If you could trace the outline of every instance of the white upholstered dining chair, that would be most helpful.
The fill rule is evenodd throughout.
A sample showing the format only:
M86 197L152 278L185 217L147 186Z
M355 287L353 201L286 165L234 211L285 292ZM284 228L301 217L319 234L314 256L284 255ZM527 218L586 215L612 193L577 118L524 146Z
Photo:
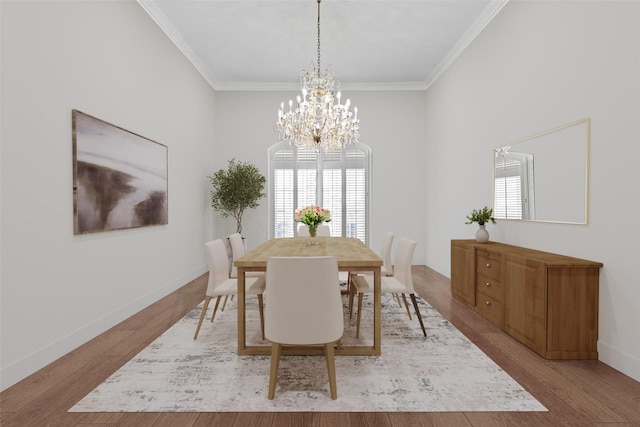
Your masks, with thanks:
M229 236L229 242L231 247L233 260L232 265L230 277L235 278L237 277L237 267L233 266L233 261L245 255L245 247L243 239L240 233L235 233ZM246 272L244 277L259 277L264 276L264 272Z
M205 243L205 250L209 271L208 283L203 307L194 336L196 340L211 299L215 297L216 301L211 318L211 323L214 320L221 297L237 294L237 278L228 278L228 259L226 250L223 241L219 239ZM263 294L265 289L265 276L260 277L246 278L245 283L247 294L254 294L258 296L262 337L264 338Z
M329 377L331 399L337 399L334 347L344 332L343 315L343 306L339 289L335 284L338 279L338 271L337 258L330 256L320 257L270 257L267 262L266 280L269 284L268 299L265 309L265 336L272 344L271 363L268 398L274 398L282 345L324 345L325 355Z
M393 266L391 262L391 254L392 246L395 234L391 232L385 232L383 240L383 244L381 249L380 256L383 260L383 264L381 268L381 276L393 276ZM353 295L351 292L351 273L348 277L349 282L347 290L350 294L350 303L349 307L350 311L350 319L352 312ZM394 297L398 298L398 303L402 306L398 295L394 293ZM358 273L363 274L372 275L372 272L368 273Z
M392 246L395 234L391 232L385 232L383 243L380 255L383 260L383 264L381 268L381 275L389 277L394 275L393 272L393 266L391 262L391 254ZM402 307L402 303L400 299L400 295L394 293L393 296L397 300L400 307ZM405 299L405 306L411 320L411 317L409 307L406 303L406 298L403 294L403 298Z
M381 268L381 276L393 276L393 266L391 263L391 254L392 246L395 234L391 232L385 232L381 251L380 256L383 260L383 264Z
M331 237L331 230L329 225L325 224L320 224L317 229L316 234L317 237ZM350 273L346 271L339 271L339 283L343 283L347 284L347 293L350 281ZM299 224L298 229L298 237L308 237L310 236L308 228L305 224Z
M394 259L394 276L385 276L381 277L381 292L402 295L405 305L407 305L406 294L409 294L411 299L422 330L425 337L427 336L422 317L420 313L415 294L412 275L412 260L416 245L416 242L407 238L400 238ZM353 275L351 283L353 288L350 294L349 307L351 311L353 307L353 297L356 292L358 296L358 307L356 337L359 337L363 295L365 293L373 293L374 279L372 275Z
M229 243L231 248L232 254L231 268L229 276L231 278L237 278L237 268L234 264L235 260L245 255L245 243L243 238L240 233L235 233L229 236ZM260 277L264 276L265 272L245 272L245 278L252 277ZM225 296L221 311L224 311L229 296ZM233 295L230 295L231 299L233 299Z

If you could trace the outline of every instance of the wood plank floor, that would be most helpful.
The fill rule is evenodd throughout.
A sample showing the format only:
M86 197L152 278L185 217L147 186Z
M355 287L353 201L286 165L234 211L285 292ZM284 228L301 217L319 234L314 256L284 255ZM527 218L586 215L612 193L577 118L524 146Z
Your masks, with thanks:
M53 426L215 426L248 427L351 426L355 427L376 426L441 426L445 427L486 426L640 426L640 383L597 361L551 361L543 359L452 298L447 278L424 266L413 266L416 291L543 404L550 412L498 412L432 413L426 408L420 413L174 413L67 413L67 410L199 303L204 297L206 274L46 367L0 394L0 427Z

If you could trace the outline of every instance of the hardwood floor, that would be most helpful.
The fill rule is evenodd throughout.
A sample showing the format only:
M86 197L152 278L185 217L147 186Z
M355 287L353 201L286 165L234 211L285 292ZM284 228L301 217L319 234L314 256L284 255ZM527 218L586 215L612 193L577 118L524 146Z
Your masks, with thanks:
M452 300L447 278L424 266L413 266L416 291L543 404L550 412L494 412L436 413L427 411L418 413L187 413L67 413L67 410L183 316L204 298L206 275L199 278L58 360L0 394L0 425L4 427L47 426L222 426L243 427L270 426L274 427L299 426L449 426L454 427L477 426L640 426L640 383L597 361L552 361L543 359L456 301Z

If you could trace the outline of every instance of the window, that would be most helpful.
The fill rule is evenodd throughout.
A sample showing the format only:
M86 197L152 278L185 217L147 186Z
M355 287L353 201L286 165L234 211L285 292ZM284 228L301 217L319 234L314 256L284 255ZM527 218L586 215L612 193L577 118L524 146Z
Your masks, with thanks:
M332 236L357 237L367 244L369 232L369 191L371 151L367 145L359 142L347 146L339 152L328 152L316 151L289 145L286 141L281 141L269 147L269 188L268 192L270 221L269 236L278 238L297 236L297 224L294 220L294 212L296 208L315 204L331 210L332 220L328 223Z

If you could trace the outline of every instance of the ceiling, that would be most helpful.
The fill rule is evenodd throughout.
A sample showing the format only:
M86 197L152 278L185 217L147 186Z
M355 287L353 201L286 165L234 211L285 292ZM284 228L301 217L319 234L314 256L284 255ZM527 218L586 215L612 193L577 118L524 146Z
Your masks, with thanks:
M343 90L418 90L428 88L502 8L508 0L323 0L320 5L321 31L321 67L332 66ZM300 71L317 62L317 0L138 0L138 2L216 90L298 90L300 86Z

